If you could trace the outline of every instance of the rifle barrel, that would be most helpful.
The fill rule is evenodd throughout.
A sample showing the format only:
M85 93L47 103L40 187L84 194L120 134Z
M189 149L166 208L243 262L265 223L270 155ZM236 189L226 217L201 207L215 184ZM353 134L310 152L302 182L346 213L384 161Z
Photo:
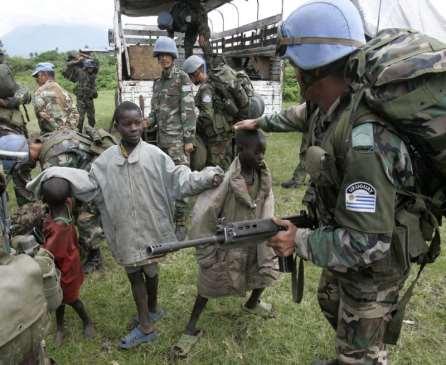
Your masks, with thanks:
M213 236L191 240L171 242L167 243L152 244L147 247L147 253L151 256L156 256L164 254L186 248L199 246L207 244L213 244L220 243L224 241L224 236L215 235Z

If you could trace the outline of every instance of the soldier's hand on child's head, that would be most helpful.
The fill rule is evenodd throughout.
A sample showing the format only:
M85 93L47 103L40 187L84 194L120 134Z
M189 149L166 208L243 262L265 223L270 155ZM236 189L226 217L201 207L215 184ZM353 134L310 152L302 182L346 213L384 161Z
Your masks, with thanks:
M273 222L278 225L286 228L286 230L280 231L274 236L269 240L268 245L272 247L278 256L289 256L293 254L295 249L295 238L297 230L297 227L287 220L283 220L275 217L272 218Z
M240 129L243 130L253 130L258 129L258 124L256 120L254 119L247 119L238 122L234 124L233 129L236 130Z
M191 143L186 143L184 146L184 151L189 154L193 152L194 148L194 145Z

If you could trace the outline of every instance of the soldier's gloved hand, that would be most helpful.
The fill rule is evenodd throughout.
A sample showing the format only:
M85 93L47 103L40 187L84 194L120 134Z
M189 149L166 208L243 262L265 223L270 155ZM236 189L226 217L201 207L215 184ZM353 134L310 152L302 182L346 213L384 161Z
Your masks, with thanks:
M258 124L255 119L248 119L237 122L233 125L233 129L235 130L239 129L244 130L255 130L259 128Z
M276 235L272 237L268 243L269 246L272 247L278 256L289 256L293 254L295 249L295 238L297 230L297 227L287 220L283 220L273 217L272 219L274 223L287 229L283 231L279 231Z
M186 143L184 146L184 151L188 154L192 153L194 149L194 145L191 143Z

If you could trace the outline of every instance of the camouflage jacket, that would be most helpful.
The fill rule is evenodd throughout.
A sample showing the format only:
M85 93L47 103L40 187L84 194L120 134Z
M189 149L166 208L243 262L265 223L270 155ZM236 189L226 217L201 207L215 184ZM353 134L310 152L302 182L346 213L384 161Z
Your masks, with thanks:
M87 171L90 169L92 161L108 148L117 143L112 136L103 130L94 131L99 134L100 139L94 140L87 134L82 134L74 130L68 129L62 129L46 134L41 137L43 144L39 159L42 171L52 166L56 166L69 167L83 169Z
M92 99L98 96L97 92L96 83L96 74L92 74L87 71L77 64L68 64L62 72L63 76L71 81L76 83L74 90L76 97L80 99Z
M187 74L174 65L171 69L163 71L161 77L154 82L153 89L153 95L151 101L151 106L150 121L158 126L158 132L159 136L158 140L161 147L180 144L193 143L195 135L196 119L194 99L191 82Z
M409 265L407 248L401 248L404 252L397 258L391 249L392 243L395 248L400 240L406 244L408 236L399 237L400 233L412 225L412 240L420 240L419 218L407 209L405 203L406 197L397 192L412 190L414 185L412 166L408 151L402 140L388 128L384 127L385 122L371 112L362 104L351 120L358 121L352 125L349 112L350 100L346 98L333 104L328 112L324 113L317 108L307 119L304 105L269 117L265 117L258 120L260 127L268 131L300 131L308 134L309 148L306 154L305 166L311 177L315 199L312 203L321 227L315 230L298 229L296 237L296 248L299 255L311 261L317 265L348 274L352 270L370 270L379 273L381 280L390 280L408 270ZM315 148L311 146L319 146L324 152ZM395 262L398 258L403 262Z
M8 98L9 104L7 108L0 107L0 133L16 133L23 134L27 135L27 131L26 122L20 109L20 105L28 104L31 100L31 95L29 91L26 87L17 84L17 90L12 98Z
M201 84L195 98L195 104L199 112L197 120L197 134L206 142L217 142L224 141L229 139L232 131L231 125L231 118L229 121L227 115L214 107L214 90L210 82L206 82Z
M53 80L48 80L45 84L39 87L35 92L33 98L33 103L38 123L42 133L47 133L63 127L75 129L78 123L79 115L68 92L61 87L58 83Z

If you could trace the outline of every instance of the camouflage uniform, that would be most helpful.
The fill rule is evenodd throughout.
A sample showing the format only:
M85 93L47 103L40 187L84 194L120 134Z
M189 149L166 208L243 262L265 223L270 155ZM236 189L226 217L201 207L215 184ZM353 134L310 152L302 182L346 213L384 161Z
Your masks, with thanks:
M177 1L171 10L171 14L173 19L173 29L169 33L169 37L173 38L175 32L185 33L184 41L185 59L193 54L193 48L199 35L204 38L203 52L207 61L209 62L212 54L210 42L209 43L210 35L210 29L208 23L207 13L199 0L190 0L186 1Z
M0 134L1 136L12 133L28 136L28 133L25 120L19 108L21 104L22 106L30 102L31 96L28 90L24 87L16 84L16 90L14 94L11 98L8 98L9 104L7 108L0 107ZM26 184L31 178L31 171L35 166L34 161L18 162L11 172L17 204L20 206L33 200L32 194L25 188Z
M95 113L94 100L98 95L96 85L96 73L90 73L78 64L69 63L62 73L69 80L76 83L74 91L76 96L77 108L79 115L78 130L82 132L85 115L86 113L87 115L89 125L93 127L95 126Z
M176 165L184 165L189 166L189 157L184 150L184 145L188 143L193 143L195 136L196 118L194 100L192 89L192 85L187 74L174 65L172 68L163 71L160 78L155 81L153 87L153 95L151 101L151 113L148 119L158 127L158 146L171 157ZM176 220L178 224L184 225L186 204L185 200L178 200L176 207Z
M321 277L318 293L319 304L327 319L336 331L336 347L339 361L343 364L387 364L384 337L387 326L396 307L399 292L408 274L410 266L408 247L422 238L419 228L419 217L411 208L411 200L398 192L413 189L414 181L411 160L405 145L397 135L382 125L383 121L362 104L351 117L351 99L347 97L335 103L326 114L318 109L305 113L305 104L270 117L264 117L258 120L260 128L270 131L286 131L297 130L307 134L309 147L306 153L305 166L312 180L312 187L307 195L316 199L306 199L321 225L317 230L298 229L296 236L296 250L298 255L324 268ZM316 149L312 146L320 146L326 152Z
M228 153L231 148L232 136L232 130L230 126L232 120L228 120L228 115L214 107L214 96L215 92L210 82L204 82L200 87L195 97L195 104L199 111L197 122L197 133L202 139L206 146L207 152L206 166L219 166L227 170L232 161Z
M47 133L63 127L73 129L75 129L77 125L79 117L78 113L74 106L71 98L67 91L62 88L58 83L53 80L48 80L45 84L39 87L35 92L33 99L33 104L40 129L42 133Z
M46 169L53 166L70 167L82 169L86 171L90 170L91 164L98 155L107 148L115 144L110 135L104 133L104 138L100 141L94 142L91 137L85 134L81 134L73 130L66 129L53 132L42 136L43 144L39 160L42 170ZM100 226L99 215L98 211L93 203L79 203L75 206L74 211L79 232L79 243L82 250L82 254L88 262L92 255L99 252L100 243L103 238L103 232ZM89 131L93 128L89 127L86 129Z

